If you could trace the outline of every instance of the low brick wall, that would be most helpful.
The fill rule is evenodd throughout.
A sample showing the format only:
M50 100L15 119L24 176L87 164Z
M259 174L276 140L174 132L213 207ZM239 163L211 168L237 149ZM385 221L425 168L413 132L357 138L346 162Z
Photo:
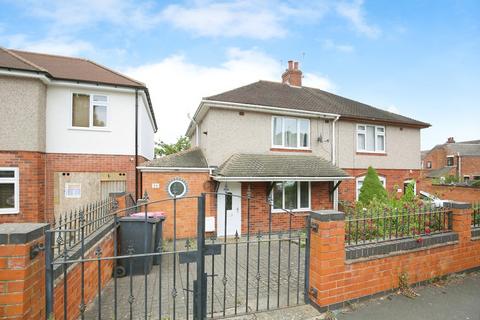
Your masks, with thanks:
M338 213L326 212L312 216L312 223L318 225L318 232L311 232L309 279L309 296L312 302L322 309L342 307L346 301L352 301L392 290L399 287L399 276L404 272L408 274L410 283L416 283L451 273L459 272L480 266L480 241L472 238L476 231L472 232L471 225L471 209L454 209L452 216L452 233L447 233L442 236L427 236L421 245L414 247L410 244L395 244L395 248L381 248L389 244L381 245L379 249L345 249L345 243L344 214Z
M45 265L44 252L40 251L36 256L30 256L31 248L38 244L44 244L44 233L48 226L47 224L27 223L22 224L14 223L5 224L0 225L0 319L45 319Z

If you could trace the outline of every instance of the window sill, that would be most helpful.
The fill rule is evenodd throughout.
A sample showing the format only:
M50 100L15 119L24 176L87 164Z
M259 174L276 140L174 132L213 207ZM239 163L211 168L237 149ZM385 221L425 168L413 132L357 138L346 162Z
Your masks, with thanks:
M270 151L279 152L299 152L308 153L312 153L312 151L311 149L307 149L289 148L272 147L271 146Z
M290 211L294 213L305 212L310 212L311 210L311 208L302 208L300 209L294 209ZM288 212L281 209L272 209L272 213L288 213Z
M358 151L357 150L356 155L360 155L375 156L387 156L387 153L385 152L366 152Z
M17 209L11 209L13 210L5 211L0 211L0 215L18 214L21 212Z
M107 128L101 128L83 127L69 127L68 130L79 131L86 131L103 132L111 132L111 130Z

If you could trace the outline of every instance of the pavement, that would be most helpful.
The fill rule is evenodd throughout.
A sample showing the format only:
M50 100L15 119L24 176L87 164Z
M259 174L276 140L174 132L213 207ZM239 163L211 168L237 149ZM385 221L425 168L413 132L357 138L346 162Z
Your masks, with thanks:
M352 305L348 308L332 312L336 320L463 320L480 320L480 271L475 273L452 275L445 280L426 285L414 287L414 290L421 295L414 299L395 293L383 297ZM318 320L325 319L326 314L320 314L313 306L305 305L291 308L259 313L233 318L235 320L263 320L290 319L295 320L299 319Z

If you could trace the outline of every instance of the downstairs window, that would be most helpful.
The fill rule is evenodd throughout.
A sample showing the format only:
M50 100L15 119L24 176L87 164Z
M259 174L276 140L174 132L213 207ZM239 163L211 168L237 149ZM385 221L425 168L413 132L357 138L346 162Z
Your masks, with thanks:
M272 190L273 202L273 210L278 212L282 212L282 209L293 210L310 210L310 182L306 181L287 181L285 182L275 182Z
M0 167L0 214L13 214L19 212L19 168L4 167Z

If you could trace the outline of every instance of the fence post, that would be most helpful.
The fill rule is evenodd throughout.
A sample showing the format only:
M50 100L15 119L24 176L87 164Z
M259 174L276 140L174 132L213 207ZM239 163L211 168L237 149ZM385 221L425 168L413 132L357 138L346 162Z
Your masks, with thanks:
M46 295L46 316L47 320L54 311L53 307L54 273L53 267L54 247L55 239L54 241L55 233L53 232L46 232L45 237L45 251L46 281L45 293Z
M471 239L471 220L472 208L471 204L467 203L459 202L449 202L445 204L447 208L451 209L451 214L449 214L449 226L451 223L451 231L458 233L460 243L469 243Z
M205 195L203 192L198 199L198 206L197 229L197 275L196 288L195 292L196 298L195 305L196 303L196 311L194 315L194 319L204 319L206 315L206 292L205 288L206 284L206 280L204 259L205 241Z

